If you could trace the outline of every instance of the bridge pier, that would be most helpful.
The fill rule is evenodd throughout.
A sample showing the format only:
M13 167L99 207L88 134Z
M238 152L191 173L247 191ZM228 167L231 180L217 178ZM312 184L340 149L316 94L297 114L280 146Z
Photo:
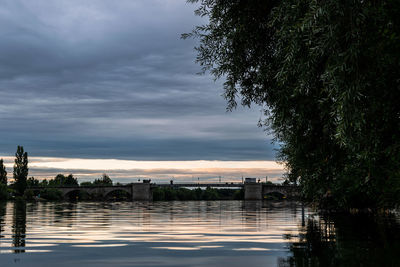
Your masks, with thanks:
M247 200L263 200L263 199L266 194L273 193L275 192L280 193L287 197L291 198L300 196L300 193L297 186L292 186L274 185L270 185L259 183L245 183L244 186L244 199Z
M244 186L244 200L262 200L263 198L263 191L262 184L260 183L245 183Z
M150 183L133 183L132 186L132 200L135 201L151 201L153 200L153 196Z

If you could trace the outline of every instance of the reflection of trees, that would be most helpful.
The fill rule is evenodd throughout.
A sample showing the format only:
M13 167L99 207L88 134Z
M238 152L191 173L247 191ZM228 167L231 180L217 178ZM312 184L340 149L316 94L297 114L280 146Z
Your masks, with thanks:
M1 242L1 238L4 238L4 235L2 235L2 232L4 232L5 221L6 209L6 202L1 201L0 204L0 244Z
M286 259L280 259L279 266L387 266L399 266L400 260L400 225L396 223L395 218L389 216L383 217L372 217L364 215L342 215L329 218L311 219L308 220L298 241L290 243L289 247L292 255Z
M13 228L13 246L16 247L25 247L26 227L26 203L23 201L16 201L14 204ZM25 252L25 250L16 249L14 252L17 253Z
M62 226L71 227L75 224L76 216L76 212L77 214L76 208L77 204L76 203L72 203L68 202L70 203L61 203L54 206L54 224L58 226Z

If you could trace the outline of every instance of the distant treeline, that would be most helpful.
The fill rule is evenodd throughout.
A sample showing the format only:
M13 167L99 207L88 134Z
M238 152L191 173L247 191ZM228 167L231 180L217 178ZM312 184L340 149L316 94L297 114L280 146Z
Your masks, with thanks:
M62 192L53 187L68 186L79 186L78 180L71 174L67 175L61 174L56 175L53 179L49 179L39 180L33 177L28 177L29 168L28 167L28 154L24 150L22 146L18 146L16 151L13 169L13 181L8 185L7 171L3 159L0 159L0 200L18 199L27 200L41 199L48 200L62 200L63 198ZM84 186L114 185L112 181L108 175L104 174L100 178L96 179L92 182L83 182L79 185ZM100 199L99 196L88 195L87 193L81 192L73 192L70 197L76 199L85 200ZM115 192L109 196L118 199L122 199L127 198L126 194L123 192Z
M0 200L16 199L33 200L46 200L55 201L64 199L62 192L55 187L66 186L109 186L114 184L110 177L104 173L100 178L96 179L92 182L83 182L79 184L77 179L71 174L67 175L61 174L56 175L53 179L49 179L39 180L33 177L28 178L28 157L22 146L18 146L14 167L13 174L14 181L10 184L7 183L7 172L2 159L0 159ZM199 188L195 189L164 187L158 187L153 189L153 199L157 201L182 200L222 200L243 199L244 194L242 189L219 189L209 188L203 189ZM67 195L70 200L104 200L104 196L97 195L77 190ZM131 199L129 193L119 190L117 190L107 195L107 199L114 200L127 200ZM115 185L120 185L117 182Z
M78 180L71 174L67 175L59 174L52 179L39 180L33 177L28 178L26 181L26 186L21 196L16 187L16 183L12 183L8 185L4 183L0 183L0 200L5 200L17 198L21 198L27 200L41 199L42 200L60 200L64 199L61 191L53 187L66 186L79 186ZM102 186L113 185L113 182L109 176L104 173L100 178L96 179L92 182L84 182L80 183L80 186ZM71 199L88 200L98 200L102 198L99 196L90 195L84 192L73 192L70 197ZM124 192L116 192L109 196L117 199L129 199Z
M15 161L13 173L14 181L10 184L7 183L7 172L2 159L0 159L0 200L16 199L31 200L46 200L55 201L64 199L63 193L56 187L95 186L102 186L119 185L119 183L114 184L112 180L107 174L103 174L100 178L96 179L92 182L83 182L79 184L77 179L71 174L66 175L62 174L58 174L52 179L39 180L33 177L28 177L28 156L22 146L18 146ZM209 188L203 189L199 188L195 189L164 187L157 187L153 189L153 200L158 201L183 200L240 200L244 198L244 194L243 189L219 189ZM105 200L104 196L92 194L83 191L77 190L68 194L69 200ZM126 192L120 190L116 190L107 195L107 199L114 200L127 200L131 199L130 195Z
M107 174L103 174L100 178L96 179L92 182L81 182L79 185L77 178L76 178L71 174L70 174L66 176L62 174L58 174L55 178L49 180L45 179L40 181L41 180L36 179L33 177L28 178L27 183L27 188L36 187L47 187L70 186L90 186L109 185L113 185L113 181L111 179Z

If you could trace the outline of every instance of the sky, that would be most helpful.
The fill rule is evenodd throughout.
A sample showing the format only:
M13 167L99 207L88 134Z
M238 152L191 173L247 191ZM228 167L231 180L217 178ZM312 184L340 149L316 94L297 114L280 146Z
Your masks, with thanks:
M282 167L274 162L276 145L271 144L271 137L256 125L262 116L261 108L256 106L251 108L240 107L232 112L226 112L227 103L223 98L223 80L214 81L209 74L199 75L200 67L195 61L196 40L182 40L179 35L190 31L196 25L204 23L205 19L194 15L195 6L182 0L121 0L117 1L97 0L78 1L74 0L42 1L3 0L0 6L0 30L2 38L0 45L0 156L5 159L8 172L12 174L12 161L17 145L23 145L30 158L30 174L40 179L53 177L58 173L72 173L82 180L90 180L105 172L118 181L129 181L142 177L151 177L162 182L173 178L187 181L200 177L204 180L214 180L221 175L227 182L242 177L264 177L268 175L276 180L282 176Z

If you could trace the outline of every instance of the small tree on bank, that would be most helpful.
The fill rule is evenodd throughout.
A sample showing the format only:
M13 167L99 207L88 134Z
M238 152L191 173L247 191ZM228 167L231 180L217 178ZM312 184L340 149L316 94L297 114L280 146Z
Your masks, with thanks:
M112 185L113 183L111 179L108 175L104 173L101 178L97 179L94 180L93 184L96 185Z
M27 186L28 166L28 157L27 152L24 152L24 150L22 146L17 146L17 151L15 155L16 156L15 160L13 173L13 177L15 181L15 188L19 195L23 195L24 192Z
M7 185L7 173L6 169L4 165L3 159L0 159L0 183L3 184Z
M76 178L74 178L72 174L70 174L67 176L66 176L62 174L58 174L54 179L49 180L48 185L51 186L77 186L78 184L78 182Z

